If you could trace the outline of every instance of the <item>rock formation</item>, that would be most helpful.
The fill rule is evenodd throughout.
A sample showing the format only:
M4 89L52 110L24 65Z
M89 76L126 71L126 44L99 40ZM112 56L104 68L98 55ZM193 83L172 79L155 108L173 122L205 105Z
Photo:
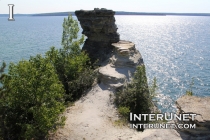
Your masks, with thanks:
M114 89L118 89L123 87L128 81L130 81L138 65L143 65L143 60L141 55L137 49L136 51L135 45L134 43L127 41L120 41L116 43L114 43L111 45L115 48L112 56L109 60L108 64L107 64L99 69L99 78L101 82L110 87Z
M184 129L184 132L186 132L191 135L189 136L193 139L210 139L210 97L202 97L190 96L187 95L183 96L176 101L176 103L178 110L178 114L185 113L192 113L197 114L194 121L190 121L191 124L196 124L196 129ZM178 122L181 123L190 123L188 122ZM189 119L191 119L190 117Z
M75 11L75 13L77 17L80 22L83 32L82 33L88 37L85 42L83 49L84 50L88 53L92 61L99 60L99 64L108 58L109 54L113 51L113 47L111 44L119 41L119 35L117 32L117 28L115 24L115 20L114 16L115 12L111 10L108 10L104 8L100 9L96 8L93 10L83 10Z
M74 11L83 29L83 33L88 37L85 42L83 48L89 55L92 61L99 59L99 64L103 64L99 71L99 78L101 82L115 89L120 88L130 80L135 70L137 65L143 64L143 60L140 53L136 49L134 43L127 41L120 41L119 35L117 32L117 27L115 24L114 11L102 8L102 9L95 8L94 10L84 10ZM105 60L109 60L109 63L105 62Z

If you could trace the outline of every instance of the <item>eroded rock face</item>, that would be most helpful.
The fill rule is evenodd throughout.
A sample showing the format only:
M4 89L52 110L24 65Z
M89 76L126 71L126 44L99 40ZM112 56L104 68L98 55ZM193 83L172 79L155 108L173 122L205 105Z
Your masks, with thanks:
M126 41L122 40L116 43L112 43L113 47L114 45L115 51L114 49L114 54L111 58L111 63L113 67L132 67L136 68L137 65L139 65L143 64L143 60L141 56L141 55L137 49L136 51L135 44L129 41Z
M184 95L186 96L183 96L176 101L176 103L178 110L178 114L185 113L191 113L198 114L195 116L195 120L190 122L192 124L196 123L196 129L185 129L185 132L188 132L191 136L196 138L197 139L210 139L210 97L202 97L190 96ZM182 122L185 123L189 123L187 122ZM189 119L191 119L190 117Z
M88 37L85 42L83 49L84 50L88 53L92 61L99 60L99 64L108 58L109 54L112 52L114 47L111 44L119 41L119 35L117 32L117 27L115 24L115 20L114 16L115 12L111 10L108 10L103 8L101 9L96 8L93 10L83 10L75 11L75 13L83 29L82 33Z
M133 76L137 66L142 65L143 65L143 60L141 55L139 51L135 49L135 44L129 41L120 41L116 43L112 43L114 50L112 57L110 57L109 61L103 66L99 69L99 79L103 84L107 85L113 89L118 89L123 88L123 86L129 82Z

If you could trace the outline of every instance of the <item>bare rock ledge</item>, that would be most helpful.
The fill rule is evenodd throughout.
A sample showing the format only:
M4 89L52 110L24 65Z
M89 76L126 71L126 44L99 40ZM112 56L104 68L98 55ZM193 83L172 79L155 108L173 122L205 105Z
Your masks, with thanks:
M106 64L99 69L99 78L100 82L104 83L104 84L109 86L114 89L118 89L123 87L126 83L130 81L138 65L143 65L143 60L141 55L139 51L135 49L135 44L129 41L122 41L122 40L116 43L112 43L112 46L114 46L114 52L112 56Z
M190 123L193 124L195 123L196 125L196 129L185 129L184 132L188 134L190 134L191 137L195 139L208 140L210 139L210 97L204 97L190 96L186 95L181 97L176 101L176 103L178 110L177 114L186 113L192 113L197 114L194 121L192 121L190 117L189 119L191 120ZM183 123L188 123L186 122L180 122Z

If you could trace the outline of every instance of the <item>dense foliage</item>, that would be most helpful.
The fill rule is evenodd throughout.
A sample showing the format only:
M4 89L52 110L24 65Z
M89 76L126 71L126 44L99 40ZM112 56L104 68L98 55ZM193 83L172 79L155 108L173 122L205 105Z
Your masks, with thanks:
M93 70L91 63L90 65L90 60L88 56L85 52L81 51L80 47L84 42L84 35L82 35L78 40L78 35L79 29L78 22L71 17L73 16L69 16L68 19L64 19L63 25L62 48L58 50L53 47L47 52L46 53L46 57L54 66L61 82L63 83L65 90L66 93L65 98L66 101L73 101L79 98L92 84L95 78L96 74Z
M44 57L37 55L27 60L23 60L15 64L11 63L9 66L8 74L2 74L6 65L4 62L0 69L0 139L43 139L48 133L50 131L56 130L57 126L63 125L65 118L60 116L65 108L64 104L68 101L74 101L80 97L89 87L91 87L96 75L90 63L89 57L80 48L84 41L84 35L77 40L79 29L78 22L70 16L64 19L63 25L62 48L58 49L52 48L46 52Z
M3 107L2 109L2 104L1 106L3 99L2 101L3 96L3 92L4 92L2 85L2 81L5 75L4 73L3 75L4 70L6 66L6 64L7 63L3 62L1 67L0 68L0 112L1 110L2 112ZM1 112L0 113L0 139L4 138L3 137L3 126L4 122L3 124L3 118L1 117L3 117Z
M122 117L127 119L128 121L129 119L129 113L131 112L134 114L146 114L151 113L151 108L153 105L152 101L153 97L152 94L150 94L148 86L147 79L145 71L145 67L144 65L142 66L138 66L135 74L133 79L132 80L122 91L118 91L116 94L115 102L119 109L119 113L123 116ZM133 122L131 123L140 123L137 121ZM145 122L141 122L143 123L147 123L147 121ZM152 85L155 86L156 89L156 85Z
M3 86L3 90L1 93L1 100L0 109L2 120L2 130L4 139L13 139L34 138L38 139L46 135L50 129L54 129L58 125L62 124L62 120L59 120L58 116L64 109L63 98L64 92L63 87L56 74L52 65L47 60L43 58L39 55L35 57L31 57L29 61L23 60L16 64L11 63L9 67L9 73L3 78L2 82Z

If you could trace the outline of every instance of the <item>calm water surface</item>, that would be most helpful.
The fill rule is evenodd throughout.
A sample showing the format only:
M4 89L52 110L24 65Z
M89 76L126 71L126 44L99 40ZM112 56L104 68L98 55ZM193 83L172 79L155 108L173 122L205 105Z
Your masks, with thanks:
M142 55L145 63L149 83L156 76L159 88L157 97L159 106L163 112L170 112L175 111L174 101L186 92L186 90L190 88L190 83L194 78L194 84L192 88L194 94L198 96L210 96L210 17L162 16L116 16L116 22L121 39L131 41L135 43L137 48ZM62 25L64 17L15 17L15 21L7 21L7 17L0 17L0 62L4 61L8 62L17 62L22 59L28 59L31 55L33 56L39 53L43 54L52 46L59 48L61 47Z

